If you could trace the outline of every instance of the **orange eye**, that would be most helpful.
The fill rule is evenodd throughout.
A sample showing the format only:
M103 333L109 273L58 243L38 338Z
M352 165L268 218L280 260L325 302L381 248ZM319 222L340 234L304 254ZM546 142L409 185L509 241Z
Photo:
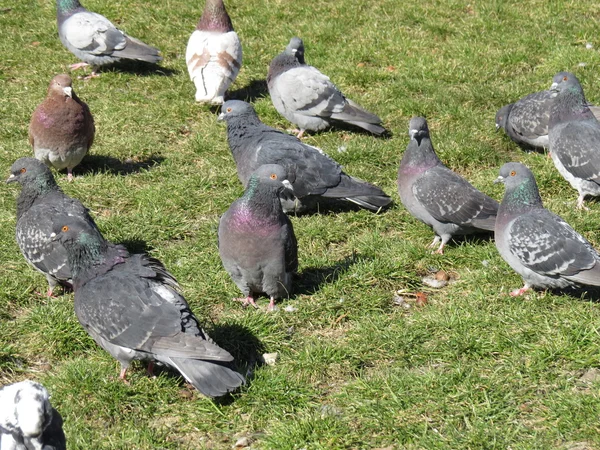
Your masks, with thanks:
M514 170L510 172L510 176L515 176L516 174L516 170L515 172Z
M61 231L63 232L67 232L69 229L69 227L65 225L65 226L62 227Z
M227 113L230 113L232 110L231 106L230 108L229 106L226 110Z
M20 171L20 173L25 173L26 172L26 168L22 168Z
M563 78L563 81L567 81L568 79L567 75L566 77L565 75Z
M277 179L277 175L275 174L271 174L270 177L272 180L276 180Z

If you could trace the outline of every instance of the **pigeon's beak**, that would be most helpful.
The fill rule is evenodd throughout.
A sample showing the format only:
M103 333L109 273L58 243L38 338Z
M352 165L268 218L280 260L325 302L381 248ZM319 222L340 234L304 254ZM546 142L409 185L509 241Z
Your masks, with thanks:
M10 174L10 176L6 179L6 183L11 183L16 181L16 178L14 174Z
M496 128L496 132L498 132L501 127L497 122L495 125Z
M558 92L558 83L554 82L551 85L549 90L553 92Z
M498 176L496 180L494 180L493 184L503 183L505 182L505 178L501 176Z
M220 122L225 120L225 113L220 113L218 117L217 116L217 121L219 121Z
M283 180L282 183L285 188L293 192L294 190L292 185L289 180L285 179L287 180Z
M414 129L409 129L409 132L408 132L410 139L414 139L416 134L418 133L418 130Z
M64 94L67 96L72 98L72 87L64 87L63 90Z

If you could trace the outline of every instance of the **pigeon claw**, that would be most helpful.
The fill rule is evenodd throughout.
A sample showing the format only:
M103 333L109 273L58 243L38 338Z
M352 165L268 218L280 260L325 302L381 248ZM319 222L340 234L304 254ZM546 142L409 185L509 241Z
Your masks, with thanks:
M584 205L584 195L580 195L577 200L577 209L582 209L586 211L589 211L589 208Z
M83 68L89 66L89 64L84 62L80 62L78 63L72 64L68 67L72 70L75 70Z
M244 298L236 298L232 300L234 301L241 302L244 307L251 305L255 308L258 309L258 305L256 304L255 300L252 296L248 296Z
M530 289L530 287L526 285L522 287L523 288L513 290L508 294L512 297L515 297L523 295L524 293Z
M267 312L271 312L276 310L277 308L275 305L275 299L276 298L272 297L270 298L270 302L267 308Z

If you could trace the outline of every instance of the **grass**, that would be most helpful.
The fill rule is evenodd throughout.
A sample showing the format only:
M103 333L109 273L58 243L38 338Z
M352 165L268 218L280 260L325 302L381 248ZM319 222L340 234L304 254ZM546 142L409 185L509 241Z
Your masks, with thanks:
M406 448L600 449L600 381L591 376L600 365L598 304L537 291L516 300L505 295L522 281L501 259L492 240L472 239L452 243L442 257L425 250L434 233L406 213L396 192L396 173L411 115L426 115L441 159L486 193L500 199L503 187L492 184L502 163L513 160L524 162L535 172L545 203L600 248L600 204L590 201L590 212L575 211L576 194L542 154L525 153L493 128L496 109L530 92L547 88L554 73L569 69L578 75L591 102L600 103L597 22L600 6L593 1L414 1L229 1L227 7L244 46L244 63L231 95L243 99L250 95L263 122L282 129L289 127L260 89L270 60L297 34L305 40L307 61L329 75L348 97L381 116L394 135L388 141L349 131L330 131L309 137L306 141L327 151L353 175L374 182L395 198L396 206L381 215L358 211L291 218L299 241L300 274L295 295L273 314L242 309L230 299L240 294L220 265L216 244L217 219L242 192L227 144L225 128L208 107L195 104L184 61L185 44L201 12L200 1L87 0L84 5L107 16L129 33L162 49L164 73L108 70L98 80L75 81L74 89L90 106L97 125L96 143L70 185L60 173L58 183L90 208L107 238L160 258L181 283L189 303L220 344L232 352L244 368L265 352L279 352L277 364L255 368L249 385L228 399L213 402L185 389L180 378L166 372L150 380L141 366L133 366L130 386L117 382L118 364L83 331L73 313L71 293L48 299L35 294L46 290L46 279L27 266L14 241L16 188L4 187L0 204L0 384L31 378L43 382L51 392L53 404L63 415L69 449L122 449L231 448L240 436L249 436L255 449ZM7 174L13 160L32 153L26 141L30 114L44 96L49 80L77 60L58 42L53 0L0 2L1 31L0 48L0 173ZM439 268L457 274L457 281L439 291L423 286L421 276ZM428 293L428 304L404 309L391 301L396 290Z

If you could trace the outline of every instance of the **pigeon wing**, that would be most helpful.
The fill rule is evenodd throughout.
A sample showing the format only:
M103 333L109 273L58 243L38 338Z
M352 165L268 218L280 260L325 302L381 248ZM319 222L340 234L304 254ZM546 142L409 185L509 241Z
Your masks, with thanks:
M464 179L445 167L438 166L429 170L413 184L413 192L416 198L427 211L439 222L463 225L473 224L474 220L485 219L496 216L498 207L497 202L476 189Z
M562 276L575 277L579 272L588 270L594 267L599 259L598 255L589 242L575 231L561 218L546 210L541 210L519 216L512 224L508 231L510 252L517 257L524 266L538 273L550 276Z

